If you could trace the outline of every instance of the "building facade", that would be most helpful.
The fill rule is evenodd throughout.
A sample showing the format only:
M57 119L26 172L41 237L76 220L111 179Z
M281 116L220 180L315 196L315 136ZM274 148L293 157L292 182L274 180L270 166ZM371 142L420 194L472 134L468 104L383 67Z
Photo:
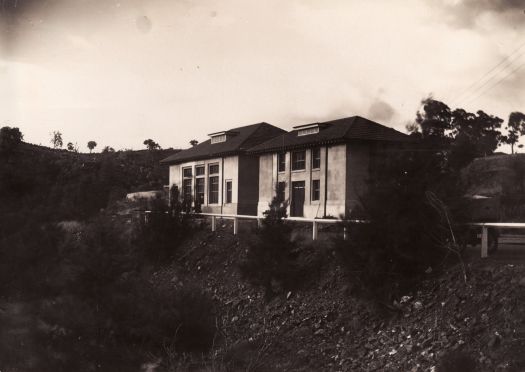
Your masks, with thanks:
M278 189L283 191L283 197L288 203L288 215L292 217L329 218L348 217L358 208L367 188L367 182L374 166L381 157L388 156L388 152L410 141L408 136L393 129L361 117L356 116L333 121L296 126L292 131L288 132L266 123L261 123L210 134L207 141L168 157L161 162L169 166L169 186L178 186L182 198L199 204L203 213L250 215L262 216L267 209Z
M195 146L164 159L161 163L169 165L169 186L178 186L182 199L191 200L194 205L198 203L201 207L202 212L209 213L253 215L257 213L259 178L259 161L257 157L246 153L247 149L283 133L285 131L266 123L261 123L210 134L210 139Z
M348 216L360 205L360 200L366 191L367 183L371 170L378 157L385 155L387 149L391 149L408 140L408 136L392 129L360 117L352 117L323 123L316 123L294 127L293 131L278 136L250 149L250 153L259 156L259 191L257 213L262 215L276 193L276 185L281 184L280 189L284 189L284 199L288 201L288 215L292 217L321 218Z

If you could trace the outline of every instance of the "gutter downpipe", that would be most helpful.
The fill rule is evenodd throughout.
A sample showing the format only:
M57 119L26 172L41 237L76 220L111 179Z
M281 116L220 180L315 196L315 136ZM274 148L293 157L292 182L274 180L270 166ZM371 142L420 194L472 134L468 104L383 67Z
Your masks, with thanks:
M292 201L293 203L292 195L293 191L292 186L292 153L293 149L288 152L289 156L288 158L289 162L288 165L289 173L288 184L289 196L288 200L289 200L288 206L288 210L287 214L291 217L292 207ZM286 151L285 153L285 165L286 163Z
M222 163L221 168L221 187L220 185L221 194L220 198L221 202L221 215L223 214L224 196L224 156L222 157L221 158Z
M327 196L328 172L328 145L326 145L325 148L325 173L324 192L324 209L323 218L326 218L327 206Z

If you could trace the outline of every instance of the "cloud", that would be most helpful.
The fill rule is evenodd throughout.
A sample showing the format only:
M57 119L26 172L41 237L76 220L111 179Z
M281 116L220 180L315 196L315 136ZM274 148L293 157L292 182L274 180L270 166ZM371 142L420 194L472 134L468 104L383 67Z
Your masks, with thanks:
M23 7L10 9L12 29L7 46L0 44L0 60L16 65L6 73L10 89L0 86L0 120L27 126L28 140L48 142L47 132L58 129L84 143L92 137L93 123L120 147L141 145L144 138L163 138L168 145L184 146L191 137L204 138L208 133L226 128L264 120L287 129L293 125L357 115L365 116L402 130L405 122L412 119L421 99L430 91L447 104L522 43L521 33L499 24L495 18L523 12L512 2L506 8L501 0L495 4L482 0L478 10L474 0L431 0L433 5L418 0L330 1L305 0L254 2L242 0L205 1L185 0L170 1L162 0L17 0ZM525 67L465 107L471 111L478 108L503 116L524 106L522 73ZM450 27L447 17L460 17L466 18L476 13L475 28ZM12 7L16 0L2 0ZM120 134L125 125L127 138Z
M523 10L525 6L523 0L464 0L463 2L465 6L474 9L478 9L481 11L491 11L502 12L519 9Z
M432 4L441 10L445 18L446 22L457 28L473 28L479 25L488 19L493 20L505 27L517 28L521 28L525 26L525 4L523 0L433 0Z
M387 122L393 119L396 114L395 109L391 105L384 101L378 99L372 103L368 111L368 117L373 120L376 120L382 122Z
M2 0L0 3L0 11L5 14L10 14L11 16L15 16L26 11L29 8L38 4L47 3L52 2L48 0Z

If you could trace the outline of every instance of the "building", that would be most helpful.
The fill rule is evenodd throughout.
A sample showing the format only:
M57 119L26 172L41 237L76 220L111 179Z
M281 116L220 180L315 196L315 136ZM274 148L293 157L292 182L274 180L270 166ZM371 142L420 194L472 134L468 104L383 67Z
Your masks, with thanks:
M169 186L177 185L183 198L190 199L200 204L202 212L210 213L250 215L256 215L257 211L259 191L259 160L257 156L247 154L248 149L286 132L265 122L210 134L210 139L195 146L173 155L160 162L169 166Z
M408 141L408 136L393 129L361 117L355 116L333 121L296 126L293 131L281 134L250 149L250 154L259 156L258 215L262 215L275 195L276 183L281 183L285 191L284 198L289 201L289 216L298 217L317 218L347 216L359 204L359 200L366 190L366 182L376 159L386 149Z

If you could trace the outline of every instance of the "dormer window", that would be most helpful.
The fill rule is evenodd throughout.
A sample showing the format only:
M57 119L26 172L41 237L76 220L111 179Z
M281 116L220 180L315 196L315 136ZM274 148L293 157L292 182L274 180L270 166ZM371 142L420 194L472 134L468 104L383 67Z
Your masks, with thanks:
M227 138L226 134L222 134L224 135L219 135L211 137L211 143L213 144L218 143L225 142Z
M320 129L322 129L327 126L326 123L314 123L312 124L301 125L293 127L297 132L298 137L299 136L303 136L320 133Z
M303 136L312 134L319 133L319 127L312 127L314 128L303 129L298 131L298 136Z
M229 138L233 137L238 134L238 132L232 131L222 131L224 132L220 132L209 134L211 138L211 144L226 142Z

